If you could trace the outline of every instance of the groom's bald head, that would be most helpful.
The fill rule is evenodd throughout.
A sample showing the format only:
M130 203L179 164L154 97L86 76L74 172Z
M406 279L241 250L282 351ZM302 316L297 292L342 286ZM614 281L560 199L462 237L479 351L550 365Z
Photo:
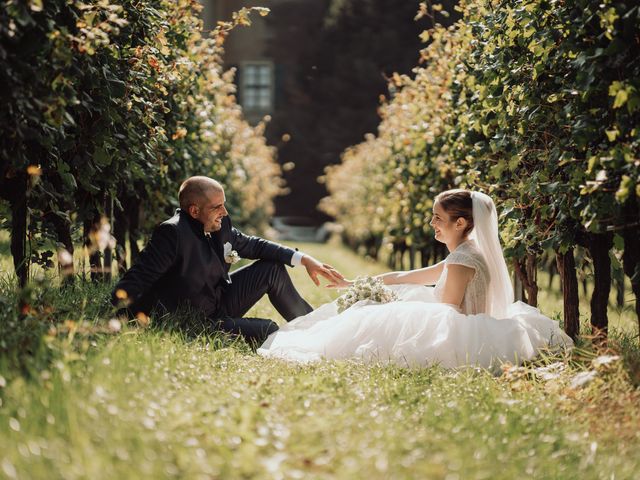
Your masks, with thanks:
M213 191L222 192L224 191L220 183L215 180L205 176L193 176L184 181L180 187L179 192L179 202L181 210L188 211L190 205L200 205L209 193Z

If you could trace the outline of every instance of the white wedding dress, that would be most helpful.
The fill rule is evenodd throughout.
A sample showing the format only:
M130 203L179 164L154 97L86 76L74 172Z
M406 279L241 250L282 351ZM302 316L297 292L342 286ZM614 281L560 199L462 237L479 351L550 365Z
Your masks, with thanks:
M557 322L541 314L539 310L521 302L508 304L504 317L495 318L483 312L490 311L490 270L473 239L460 244L446 259L443 273L434 287L409 284L388 286L399 296L399 301L383 304L363 300L339 314L336 302L329 303L304 316L297 318L269 336L258 351L260 355L304 363L327 359L357 359L369 363L393 363L403 366L425 366L436 364L449 368L469 365L494 369L504 362L519 363L533 358L548 347L571 347L573 342L559 327ZM475 275L466 288L461 311L449 305L440 303L448 265L452 264L462 265L475 269Z

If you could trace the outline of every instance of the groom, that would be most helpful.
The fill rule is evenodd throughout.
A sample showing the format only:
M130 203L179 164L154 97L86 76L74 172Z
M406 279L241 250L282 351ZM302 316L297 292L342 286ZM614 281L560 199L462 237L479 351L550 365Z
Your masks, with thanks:
M167 311L173 311L181 304L186 303L201 310L223 331L241 335L249 341L260 342L279 327L271 320L242 318L251 307L266 293L274 307L287 321L310 312L312 308L297 292L284 266L303 265L315 284L319 285L318 274L333 283L343 278L333 267L321 263L308 255L258 237L245 235L232 226L225 205L225 195L222 185L209 177L195 176L186 180L179 189L179 208L175 215L158 226L137 261L124 275L113 290L112 301L115 305L125 305L130 314L149 313L156 305ZM231 263L238 257L259 260L229 274Z

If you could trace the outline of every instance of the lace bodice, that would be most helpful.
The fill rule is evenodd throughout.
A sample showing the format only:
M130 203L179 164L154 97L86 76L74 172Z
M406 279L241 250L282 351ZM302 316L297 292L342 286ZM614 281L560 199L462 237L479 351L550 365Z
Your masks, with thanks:
M472 314L485 313L487 310L487 295L490 276L487 265L482 255L478 250L473 240L467 240L458 246L445 260L444 269L435 286L434 293L437 299L441 300L448 270L448 265L455 264L462 265L474 269L475 273L472 279L467 285L461 306L461 312L465 314Z

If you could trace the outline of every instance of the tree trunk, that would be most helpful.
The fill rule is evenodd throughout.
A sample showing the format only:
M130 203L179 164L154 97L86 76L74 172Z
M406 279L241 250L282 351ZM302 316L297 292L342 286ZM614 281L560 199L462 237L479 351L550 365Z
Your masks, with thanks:
M394 270L395 268L395 257L396 255L395 248L392 248L389 254L387 261L387 265L390 270Z
M416 248L412 245L409 249L409 269L411 270L415 269Z
M116 240L116 254L115 252L117 267L117 273L120 274L124 273L127 269L126 248L126 233L128 229L128 219L122 210L116 208L114 212L114 216L113 233Z
M378 237L371 235L365 240L364 244L365 250L365 254L372 259L377 260L378 258L379 249L380 245L380 241Z
M101 255L97 243L92 238L92 232L95 232L99 227L100 218L97 214L91 219L85 219L83 223L83 228L84 244L87 249L89 257L90 273L91 271L90 277L92 281L97 282L102 280L102 273L103 271Z
M525 296L523 283L520 276L517 272L518 272L518 267L515 266L518 265L518 261L514 259L514 301L527 301Z
M10 249L12 254L15 271L18 278L19 286L24 287L28 280L28 275L30 262L27 253L26 243L27 239L28 214L27 201L27 178L21 176L14 179L11 186L15 188L12 196L11 207L12 218L11 223L11 234Z
M526 260L526 274L529 281L524 285L527 290L528 303L532 306L537 307L538 303L538 296L537 273L537 258L535 254L529 253L528 252Z
M421 254L421 266L422 268L430 266L430 254L431 252L425 247L424 247L420 250Z
M549 291L553 286L553 283L555 276L558 272L555 262L554 262L549 265L548 271L549 277L548 287Z
M112 264L113 254L111 246L108 244L104 251L103 266L102 280L105 281L110 282L112 278ZM113 224L113 200L112 196L107 194L105 202L105 215L111 227Z
M63 245L65 249L71 256L73 259L74 247L71 235L71 224L69 220L54 213L48 213L45 217L46 221L50 222L56 234L57 240ZM64 285L72 284L74 280L74 264L72 260L70 263L62 265L59 261L59 271Z
M447 257L447 253L446 246L440 242L436 242L434 245L433 250L433 263L435 264Z
M605 233L603 234L591 234L588 239L589 245L588 247L593 260L594 270L594 287L591 302L591 324L593 329L593 333L598 336L607 337L608 321L607 311L609 296L611 289L611 261L609 256L609 252L612 247L612 241L613 237L611 233Z
M633 200L628 203L625 207L625 215L627 224L636 224L635 226L623 230L624 247L623 258L623 266L624 272L630 279L631 283L631 287L635 297L635 311L637 316L639 329L640 332L640 235L640 228L637 224L640 219L637 201Z
M616 306L620 309L624 307L625 299L625 284L624 271L619 268L613 268L613 274L614 282L616 290Z
M138 242L140 235L139 229L140 223L140 210L138 200L134 198L130 198L128 203L129 219L128 226L129 224L129 237L130 259L132 264L136 261L140 253L140 250L138 246Z
M402 270L403 268L403 262L405 250L405 246L400 243L398 243L394 245L394 250L395 256L394 269L397 270Z
M570 249L565 253L556 252L556 257L557 267L562 287L563 298L564 328L566 333L574 340L579 336L579 303L578 284L576 272L575 261L573 249Z
M376 237L374 240L370 253L370 256L373 260L378 261L379 259L379 253L381 245L381 239Z
M536 307L537 305L537 297L538 291L537 280L536 255L534 254L528 253L524 260L514 260L514 268L517 278L521 281L526 293L526 300L529 305Z

